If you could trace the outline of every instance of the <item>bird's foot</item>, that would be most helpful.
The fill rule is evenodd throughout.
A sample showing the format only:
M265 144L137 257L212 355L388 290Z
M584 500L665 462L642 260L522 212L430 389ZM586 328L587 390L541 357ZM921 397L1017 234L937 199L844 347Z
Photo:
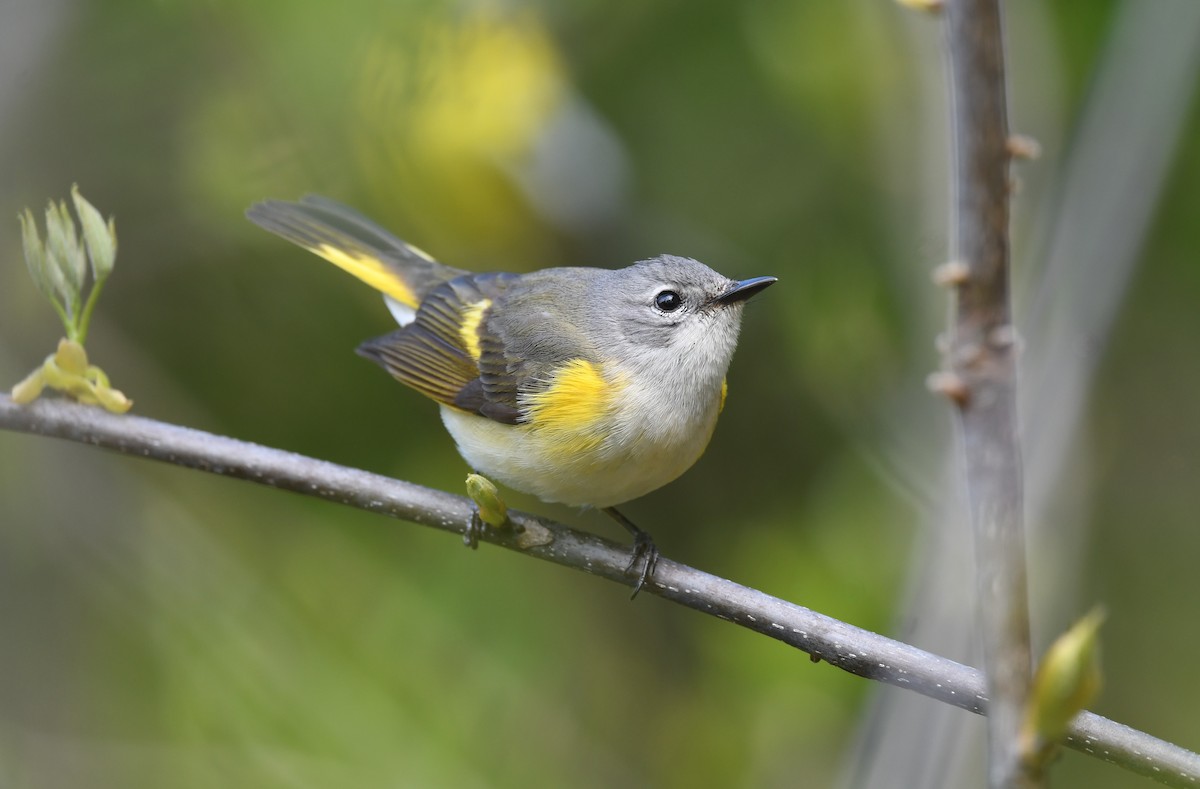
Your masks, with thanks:
M638 527L616 509L612 507L607 507L602 510L623 526L632 536L634 540L629 561L625 568L625 574L634 574L637 567L641 562L641 571L638 575L638 579L633 589L630 599L634 599L651 578L659 560L660 552L650 534Z
M635 535L630 560L625 569L626 574L633 573L640 560L643 564L637 582L634 586L630 599L635 598L652 575L656 567L660 556L660 552L651 536L646 531L640 531Z

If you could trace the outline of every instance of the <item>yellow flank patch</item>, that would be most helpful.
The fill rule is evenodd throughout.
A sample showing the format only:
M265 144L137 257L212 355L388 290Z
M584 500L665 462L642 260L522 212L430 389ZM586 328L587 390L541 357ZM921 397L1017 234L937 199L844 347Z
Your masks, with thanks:
M720 414L723 410L725 406L728 390L727 379L723 379L721 387L718 413Z
M357 254L325 243L315 247L308 247L309 250L336 265L377 290L414 309L419 306L416 296L404 281L378 258L365 254Z
M461 322L459 329L460 335L466 349L477 362L480 358L481 352L478 330L485 313L492 304L491 300L486 298L469 305L463 310Z
M580 358L567 361L557 372L546 389L529 395L526 399L528 422L535 430L548 432L561 443L559 449L570 452L580 452L596 448L606 437L606 418L612 403L624 387L620 382L608 382L594 364Z

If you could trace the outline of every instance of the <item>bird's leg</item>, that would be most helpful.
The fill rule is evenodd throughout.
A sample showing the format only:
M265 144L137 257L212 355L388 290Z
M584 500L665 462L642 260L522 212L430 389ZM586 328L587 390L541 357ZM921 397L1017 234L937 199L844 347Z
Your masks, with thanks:
M638 580L633 589L631 599L635 598L652 575L657 564L660 553L652 537L645 531L639 528L621 513L613 507L606 507L601 510L614 519L632 535L634 542L631 554L630 560L625 569L627 574L634 570L639 561L644 559L644 564Z
M462 536L464 545L472 550L477 549L480 534L482 534L484 528L484 524L477 507L472 510L467 527Z

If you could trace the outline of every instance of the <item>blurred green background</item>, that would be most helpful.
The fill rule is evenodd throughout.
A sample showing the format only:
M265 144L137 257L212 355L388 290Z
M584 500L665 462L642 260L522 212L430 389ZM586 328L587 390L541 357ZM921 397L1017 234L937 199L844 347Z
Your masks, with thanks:
M0 6L0 385L13 384L51 350L60 330L22 265L16 211L66 197L72 182L118 226L120 252L87 346L140 413L460 492L465 469L430 404L351 352L358 342L392 328L378 295L323 262L251 226L241 214L255 200L317 192L353 205L453 266L516 271L561 264L619 266L663 251L696 257L731 277L776 274L781 282L748 308L723 421L706 456L683 479L625 508L673 558L860 625L971 661L969 545L940 555L932 546L954 529L951 413L923 390L947 304L927 273L947 255L947 138L939 22L883 2L502 2L5 0ZM453 536L251 485L33 437L0 432L0 785L21 787L662 786L867 786L872 769L892 776L893 786L980 786L977 718L876 688L769 640L620 587L491 548L468 553ZM1017 301L1028 356L1042 366L1027 375L1034 623L1040 647L1095 602L1105 603L1106 689L1096 711L1194 749L1200 747L1197 677L1200 531L1200 355L1200 127L1193 99L1198 30L1190 4L1042 3L1007 3L1013 126L1041 140L1043 158L1022 166L1014 222ZM1071 752L1055 768L1063 786L1128 787L1142 780ZM510 504L619 538L605 518L511 495ZM935 730L886 724L886 705L914 705L963 737L940 742ZM922 774L916 752L890 767L882 754L909 736L941 767ZM933 599L966 605L953 617L921 602L930 578L955 569ZM1120 35L1157 13L1170 36ZM1115 83L1114 115L1089 118L1088 109ZM1175 83L1150 63L1175 52ZM1145 64L1105 81L1105 63ZM921 626L963 644L957 654Z

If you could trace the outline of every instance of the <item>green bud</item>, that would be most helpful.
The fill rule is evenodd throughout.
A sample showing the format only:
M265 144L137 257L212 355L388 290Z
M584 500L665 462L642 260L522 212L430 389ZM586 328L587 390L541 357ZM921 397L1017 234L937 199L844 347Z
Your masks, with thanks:
M52 277L47 262L45 249L38 230L36 221L27 207L22 213L18 214L21 229L24 255L29 272L39 291L53 302L58 299L59 287Z
M1105 616L1103 609L1097 606L1057 639L1047 651L1035 676L1033 690L1022 731L1023 749L1028 757L1036 759L1065 736L1071 720L1094 700L1103 684L1099 660L1098 633Z
M495 484L482 475L471 473L466 477L466 486L468 495L477 506L480 517L485 523L498 528L502 527L508 522L507 507L501 497Z
M26 209L18 215L27 265L37 288L47 297L63 322L67 337L60 342L56 351L45 359L41 366L12 389L14 402L31 403L47 387L62 391L83 403L98 404L113 412L124 413L133 403L121 392L111 388L107 377L100 368L90 365L82 344L103 283L112 270L116 252L115 226L111 218L106 224L98 210L82 197L77 186L72 186L72 197L82 230L77 227L65 201L50 201L45 212L46 222L44 243L31 210ZM82 300L90 261L93 280L86 303Z
M80 194L78 186L73 184L71 194L80 221L83 236L91 266L93 280L98 283L107 277L114 265L117 245L114 221L110 219L106 224L100 212Z
M57 270L60 274L62 287L60 294L69 314L73 320L77 318L87 266L86 256L79 242L74 222L67 211L65 202L55 203L51 201L46 210L46 250L50 268Z

